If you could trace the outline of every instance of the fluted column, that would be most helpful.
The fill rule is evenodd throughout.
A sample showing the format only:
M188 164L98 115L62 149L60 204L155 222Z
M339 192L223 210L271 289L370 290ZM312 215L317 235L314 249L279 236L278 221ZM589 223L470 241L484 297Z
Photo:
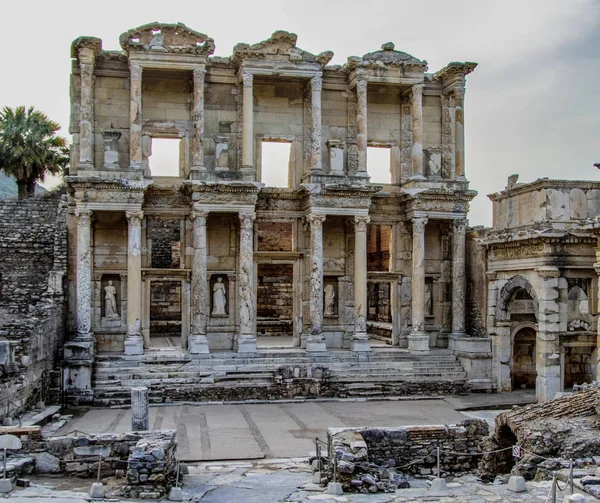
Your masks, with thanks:
M242 168L253 168L254 164L254 143L253 124L254 120L253 107L253 75L245 72L242 74L243 88L242 128Z
M371 351L369 338L367 331L367 234L367 225L370 220L369 216L355 216L355 221L354 280L355 327L355 331L353 335L351 349L354 351Z
M76 216L78 217L77 230L77 267L76 271L77 288L76 292L77 320L77 331L76 338L80 340L88 340L92 338L91 329L91 294L92 290L91 271L91 224L92 212L88 210L76 210Z
M411 89L411 105L412 127L412 178L423 178L423 127L422 106L423 84L414 84Z
M238 292L239 330L237 344L237 351L241 353L248 352L256 352L255 314L254 269L254 254L253 245L255 212L239 212L240 224L239 261Z
M143 341L141 333L141 307L142 303L141 258L141 227L143 216L141 211L135 212L126 212L128 224L127 287L127 336L125 342L125 355L138 355L143 354Z
M311 80L311 170L314 172L320 172L322 169L321 160L322 124L322 112L321 108L322 96L322 76L314 76Z
M207 212L195 211L189 216L193 223L193 231L192 235L193 241L192 273L191 284L191 335L189 343L189 349L192 354L205 354L209 353L209 348L207 334L207 327L209 308L207 272Z
M463 219L454 221L453 237L452 272L452 336L465 336L465 301L466 289L465 266L465 246L466 220Z
M310 283L311 281L309 310L310 322L310 333L307 340L306 350L311 352L326 351L326 346L325 339L322 333L323 323L323 236L322 227L325 220L325 215L312 214L307 217L310 227L310 249L311 253L310 260L311 268Z
M411 333L408 337L408 348L410 352L420 353L429 351L429 337L425 330L425 272L424 263L425 253L424 246L425 228L428 218L412 218L412 227L413 231L412 240L412 329Z
M130 167L134 169L142 169L142 65L135 63L130 63L130 136L129 140L130 144Z
M362 174L367 174L367 81L365 76L358 75L356 86L357 98L357 133L356 138L358 154L358 172Z
M81 81L81 92L79 136L79 168L86 169L92 168L94 163L94 146L93 123L94 119L93 108L94 56L92 49L84 49L80 51L79 62Z
M456 174L456 178L465 178L465 157L464 134L464 101L465 87L457 87L455 91L455 152Z
M195 69L193 72L193 95L192 118L193 125L192 148L192 169L200 171L205 171L204 160L204 147L203 143L204 139L204 85L206 69Z

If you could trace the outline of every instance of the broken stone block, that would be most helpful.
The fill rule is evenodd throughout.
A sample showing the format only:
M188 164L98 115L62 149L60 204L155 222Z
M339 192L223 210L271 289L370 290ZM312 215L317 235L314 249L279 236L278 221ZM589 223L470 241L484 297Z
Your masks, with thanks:
M527 489L524 478L520 476L511 476L509 479L508 486L508 490L509 490L513 492L523 492L527 491Z

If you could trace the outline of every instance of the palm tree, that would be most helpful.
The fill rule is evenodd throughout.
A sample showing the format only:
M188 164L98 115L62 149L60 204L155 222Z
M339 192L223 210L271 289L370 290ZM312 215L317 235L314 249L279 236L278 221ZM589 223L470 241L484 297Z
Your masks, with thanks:
M19 199L33 196L37 181L43 181L47 173L58 174L66 167L69 161L69 152L65 139L55 134L60 128L59 124L50 120L46 115L32 107L26 110L22 105L14 110L6 106L0 114L0 169L17 180Z

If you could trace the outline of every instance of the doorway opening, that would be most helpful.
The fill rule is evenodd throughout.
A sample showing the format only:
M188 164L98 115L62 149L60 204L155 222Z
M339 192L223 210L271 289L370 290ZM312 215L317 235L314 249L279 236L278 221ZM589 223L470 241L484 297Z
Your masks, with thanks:
M152 347L158 347L178 349L181 348L182 322L182 294L181 281L159 280L161 281L152 281L150 285L150 342Z
M261 181L266 187L285 188L291 187L290 165L291 149L291 142L279 141L263 141L261 147Z
M537 373L536 368L536 341L537 333L532 327L524 327L515 334L513 345L512 390L525 389L535 389Z
M367 270L377 272L387 272L391 270L390 263L390 256L392 233L392 226L388 225L374 224L368 224L367 229Z
M258 264L257 299L257 344L262 347L293 347L293 304L294 298L293 275L293 264Z

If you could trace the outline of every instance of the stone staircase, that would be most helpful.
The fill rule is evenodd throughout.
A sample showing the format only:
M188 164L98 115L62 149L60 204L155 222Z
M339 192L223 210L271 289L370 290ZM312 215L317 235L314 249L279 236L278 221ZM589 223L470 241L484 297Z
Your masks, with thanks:
M262 350L252 356L228 352L216 352L199 359L179 351L165 350L150 352L140 357L127 357L120 355L101 354L96 357L93 381L95 406L124 405L130 403L130 388L137 386L149 387L150 402L261 400L304 397L379 397L405 395L444 395L465 392L469 386L466 374L458 360L447 350L435 350L427 355L412 355L401 349L382 348L373 350L368 359L356 357L351 351L331 351L324 355L314 355L298 349Z

